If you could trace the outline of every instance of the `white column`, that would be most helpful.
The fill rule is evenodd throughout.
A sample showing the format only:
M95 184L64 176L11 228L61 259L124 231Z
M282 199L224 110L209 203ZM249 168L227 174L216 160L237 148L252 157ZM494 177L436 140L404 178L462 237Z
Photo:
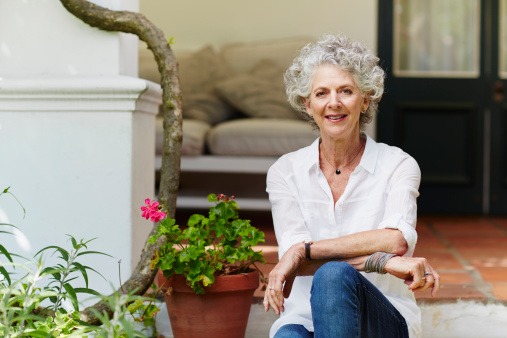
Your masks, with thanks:
M67 12L58 0L1 0L0 5L0 190L9 186L26 208L26 218L14 200L5 195L0 198L0 222L7 222L17 225L26 236L25 240L0 234L0 242L12 251L30 257L43 247L50 245L67 246L67 233L78 239L98 238L89 244L89 250L106 252L114 257L86 255L82 257L85 264L101 272L108 282L90 272L90 287L104 293L119 285L118 261L121 260L122 282L129 277L153 224L141 218L140 208L146 198L154 198L154 180L155 118L161 99L161 86L137 78L137 37L125 34L105 32L88 26ZM94 0L97 4L114 9L137 10L139 0ZM76 286L85 286L81 278ZM47 257L48 261L55 263L54 257Z
M2 244L29 258L43 247L50 245L65 246L69 234L78 239L98 238L89 245L89 250L104 251L116 258L100 256L83 256L87 264L101 273L114 284L118 285L118 259L122 261L122 280L129 277L132 265L137 263L142 246L152 225L141 217L140 208L145 198L154 196L154 121L161 94L158 86L146 81L128 77L115 76L111 77L76 77L25 79L0 79L0 190L9 186L27 210L26 218L14 200L5 195L0 198L0 218L18 226L27 238L29 245L25 246L0 233ZM109 285L98 278L91 278L100 285L95 287L104 292L110 291Z

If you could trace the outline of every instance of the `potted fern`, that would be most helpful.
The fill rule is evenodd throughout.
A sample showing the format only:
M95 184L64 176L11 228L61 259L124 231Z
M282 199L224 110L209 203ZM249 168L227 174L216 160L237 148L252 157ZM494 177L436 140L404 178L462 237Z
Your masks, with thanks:
M244 337L254 291L259 287L259 280L264 281L264 277L257 267L255 263L265 263L261 251L254 251L254 247L260 243L264 243L264 233L251 225L249 220L239 219L238 208L234 196L209 194L208 199L211 204L208 215L194 214L189 219L186 228L182 229L174 219L168 218L164 207L157 202L146 200L146 205L142 207L143 217L159 223L156 234L150 238L150 244L162 239L160 249L154 252L151 263L151 269L159 269L158 282L163 291L173 331L174 337Z

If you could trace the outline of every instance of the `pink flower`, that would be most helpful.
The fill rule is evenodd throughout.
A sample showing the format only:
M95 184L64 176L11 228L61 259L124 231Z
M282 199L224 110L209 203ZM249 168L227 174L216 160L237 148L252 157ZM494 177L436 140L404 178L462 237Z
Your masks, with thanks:
M167 217L167 215L165 212L158 210L163 208L159 206L159 202L155 201L152 202L148 197L145 201L146 206L142 206L141 209L143 211L142 216L143 217L147 219L151 219L153 222L157 222Z
M142 206L141 209L143 211L142 216L143 217L147 219L149 219L153 210L151 204L151 202L149 198L148 197L145 201L145 204L148 206Z
M161 211L156 211L151 214L151 218L152 222L158 222L163 219L167 217L167 214Z

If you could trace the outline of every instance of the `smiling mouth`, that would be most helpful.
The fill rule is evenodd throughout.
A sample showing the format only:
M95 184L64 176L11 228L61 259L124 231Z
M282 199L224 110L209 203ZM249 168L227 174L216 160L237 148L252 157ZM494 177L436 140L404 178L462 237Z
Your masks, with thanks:
M326 116L327 119L332 120L338 120L343 118L347 116L345 115L339 115L335 116Z

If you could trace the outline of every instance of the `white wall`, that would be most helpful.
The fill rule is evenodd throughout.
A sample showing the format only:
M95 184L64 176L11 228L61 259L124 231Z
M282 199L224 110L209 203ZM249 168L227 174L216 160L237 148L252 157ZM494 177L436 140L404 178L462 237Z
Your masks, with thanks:
M0 8L0 76L33 76L40 75L44 76L67 75L122 75L137 76L137 37L129 34L106 32L89 26L69 13L58 0L1 0ZM95 0L97 4L114 9L124 9L137 10L137 0Z
M178 1L156 0L140 0L140 11L165 32L167 38L174 37L174 50L193 50L207 44L211 44L217 47L230 42L242 42L300 36L318 37L324 33L332 33L343 32L353 39L360 40L371 48L376 49L377 15L377 0L363 0L359 1L341 0L323 0L319 1L297 0L259 0L253 1L213 0L196 0Z

